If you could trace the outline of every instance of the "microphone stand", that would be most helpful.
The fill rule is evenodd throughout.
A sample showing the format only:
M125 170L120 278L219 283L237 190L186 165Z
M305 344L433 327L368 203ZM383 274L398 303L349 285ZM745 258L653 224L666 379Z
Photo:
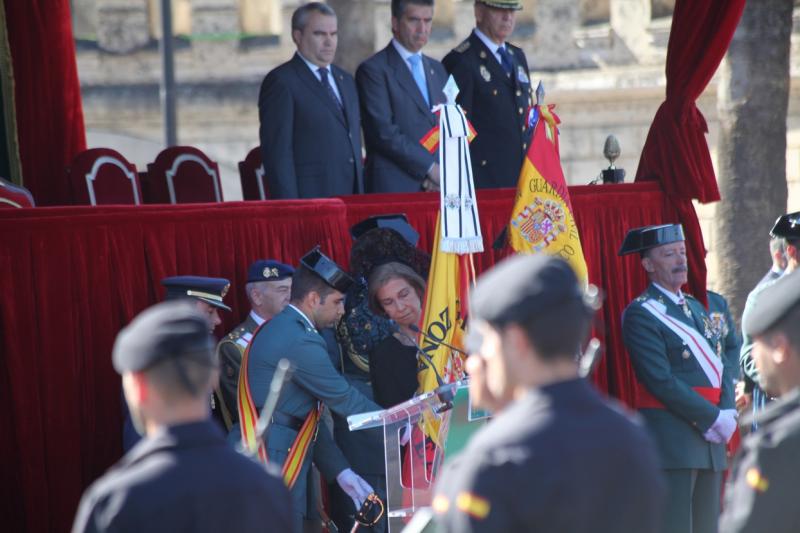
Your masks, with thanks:
M434 391L442 404L434 411L438 414L446 411L452 409L453 405L452 401L454 397L454 393L452 389L445 386L447 385L442 378L430 356L424 352L415 339L400 330L399 325L392 320L390 326L394 333L398 333L411 342L418 354L424 361L426 365L433 371L438 385ZM417 327L412 325L409 329L413 330Z

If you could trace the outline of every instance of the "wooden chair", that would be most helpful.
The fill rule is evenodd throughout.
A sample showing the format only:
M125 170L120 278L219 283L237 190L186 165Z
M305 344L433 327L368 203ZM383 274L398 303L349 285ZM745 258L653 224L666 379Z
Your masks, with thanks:
M238 164L243 195L243 200L265 200L269 198L268 184L266 180L265 171L262 162L260 147L258 146L250 150L244 161L240 161Z
M142 196L137 170L134 165L127 160L117 151L107 148L93 148L77 154L67 170L67 177L69 182L74 204L102 205L110 204L140 205Z
M146 199L147 203L197 203L222 202L223 198L218 165L199 149L189 146L174 146L161 151L152 163L148 164L147 168L145 189L147 193Z

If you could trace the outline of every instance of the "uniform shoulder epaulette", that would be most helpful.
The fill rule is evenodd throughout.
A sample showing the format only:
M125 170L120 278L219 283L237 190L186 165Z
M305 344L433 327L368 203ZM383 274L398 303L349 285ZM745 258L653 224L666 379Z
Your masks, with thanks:
M698 301L692 294L686 293L685 292L683 293L686 298L696 301Z
M252 339L252 334L247 331L245 327L239 327L236 328L223 338L220 342L220 344L227 342L229 342L233 344L237 344L243 347L246 347Z
M466 50L470 48L471 44L469 40L465 40L453 49L455 52L462 53L466 51Z

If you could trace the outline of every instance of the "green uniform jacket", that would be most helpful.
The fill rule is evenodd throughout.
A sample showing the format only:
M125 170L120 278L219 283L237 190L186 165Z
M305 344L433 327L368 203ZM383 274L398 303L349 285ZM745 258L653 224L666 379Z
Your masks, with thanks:
M231 424L238 424L239 417L237 400L238 396L238 382L242 356L254 333L258 326L252 316L248 315L247 319L235 328L218 343L217 354L220 365L219 387L223 406L227 411Z
M276 412L302 419L321 401L335 413L343 416L381 409L378 405L368 399L349 384L333 367L323 338L291 304L261 328L251 342L248 366L248 377L253 401L260 410L263 405L278 361L286 357L292 364L291 380L285 385L276 408ZM305 515L306 475L312 459L327 480L334 480L339 473L350 466L334 442L330 432L320 427L316 441L312 443L292 492L296 512ZM272 424L267 435L267 448L269 460L277 465L282 465L298 432L282 425Z
M645 292L631 303L623 313L623 338L640 385L645 387L652 395L664 404L665 409L640 409L659 448L663 469L709 469L720 471L726 468L726 445L707 442L703 435L714 423L721 409L734 409L733 383L738 373L738 343L733 326L716 327L703 306L691 296L685 295L694 319L687 317L681 308L664 295L658 288L650 284ZM681 339L642 306L649 299L656 300L665 306L668 315L699 331L722 358L724 368L721 380L721 397L718 405L713 405L694 391L691 387L707 387L711 385L703 370ZM723 313L728 324L732 324L726 305Z

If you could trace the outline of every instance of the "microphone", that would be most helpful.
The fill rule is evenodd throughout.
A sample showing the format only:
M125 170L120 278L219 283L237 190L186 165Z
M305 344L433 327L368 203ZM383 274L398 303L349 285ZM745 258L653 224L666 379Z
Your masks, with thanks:
M413 324L409 326L409 329L415 333L420 334L428 340L436 344L442 345L452 350L467 356L469 355L464 351L449 344L442 341L437 340L421 330L415 325Z
M417 352L422 358L427 366L433 371L438 385L436 393L443 405L435 411L439 413L449 410L453 407L452 400L454 396L453 391L443 389L446 384L442 378L430 356L424 351L414 339L400 330L399 324L393 320L388 320L391 333L399 333L413 344ZM417 326L411 326L412 331Z

